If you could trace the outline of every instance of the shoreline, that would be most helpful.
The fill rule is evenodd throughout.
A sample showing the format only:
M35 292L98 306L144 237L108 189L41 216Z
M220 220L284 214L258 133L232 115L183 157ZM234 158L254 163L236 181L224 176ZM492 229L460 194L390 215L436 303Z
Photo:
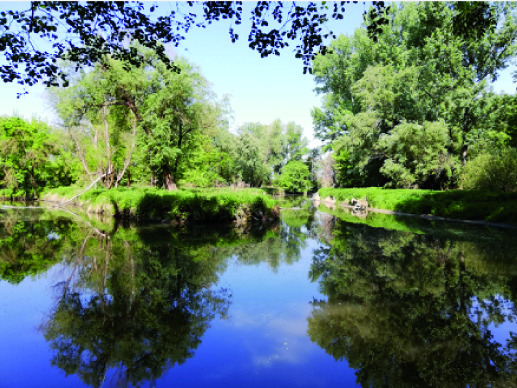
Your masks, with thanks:
M313 196L313 201L320 202L330 208L338 206L346 209L385 214L390 215L416 217L429 220L459 222L478 225L508 228L517 228L516 222L512 222L516 217L517 201L511 197L517 198L516 193L477 193L456 191L452 192L420 192L413 190L385 190L378 188L366 189L327 189L321 190ZM397 210L379 206L372 206L372 201L375 205L383 202L403 209ZM507 197L506 201L502 200L494 203L486 200L499 196ZM477 218L473 218L468 211L475 207ZM328 195L320 196L321 191L334 193L334 196ZM477 201L468 201L477 194ZM412 208L427 211L411 212ZM355 200L354 196L359 197L363 195L362 200ZM445 199L441 202L435 199L440 197ZM449 212L455 215L451 216L442 213ZM505 206L510 209L505 213ZM401 200L396 202L399 195ZM461 217L462 213L466 217ZM452 196L456 197L451 200Z
M258 222L271 222L279 219L279 210L275 200L271 199L257 190L244 189L239 191L221 190L206 190L197 192L186 190L169 191L145 188L98 190L93 190L80 197L73 198L74 192L82 190L75 188L53 189L44 193L40 201L52 205L65 204L80 208L87 214L100 214L122 220L178 224L182 225L186 223L232 223L237 225ZM72 197L73 201L68 200Z

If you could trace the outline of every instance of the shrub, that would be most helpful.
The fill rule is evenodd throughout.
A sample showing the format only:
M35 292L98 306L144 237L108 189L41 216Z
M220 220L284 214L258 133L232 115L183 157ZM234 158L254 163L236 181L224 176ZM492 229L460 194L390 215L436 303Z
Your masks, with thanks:
M500 191L505 192L517 190L517 150L513 149L508 149L496 154L481 154L465 165L460 178L464 189Z

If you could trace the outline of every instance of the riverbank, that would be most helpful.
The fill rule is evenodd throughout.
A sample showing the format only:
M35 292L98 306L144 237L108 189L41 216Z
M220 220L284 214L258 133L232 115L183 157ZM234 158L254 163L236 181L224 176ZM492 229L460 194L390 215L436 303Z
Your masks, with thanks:
M109 190L103 189L93 189L85 192L66 204L82 207L86 213L110 215L116 218L143 221L182 223L229 222L241 223L274 221L279 218L279 209L276 202L259 189L229 189L181 190L169 191L153 188L118 188ZM84 191L84 188L62 187L45 191L42 196L41 200L55 204L63 203Z
M435 216L453 219L494 222L517 225L517 193L502 193L460 190L442 191L399 189L366 188L337 189L333 188L324 188L317 191L322 201L326 199L339 205L351 205L353 199L361 200L366 199L368 208L383 209L396 212L420 215Z

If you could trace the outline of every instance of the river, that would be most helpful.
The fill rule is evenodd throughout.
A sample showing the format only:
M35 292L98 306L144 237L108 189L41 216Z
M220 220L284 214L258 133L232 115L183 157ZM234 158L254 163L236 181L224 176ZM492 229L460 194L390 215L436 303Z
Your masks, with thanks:
M112 220L90 219L69 213L43 210L0 210L0 387L352 387L517 387L517 312L513 304L517 297L517 249L516 230L375 214L357 216L341 211L313 207L309 201L283 202L280 223L248 227L172 227L164 225L119 225Z

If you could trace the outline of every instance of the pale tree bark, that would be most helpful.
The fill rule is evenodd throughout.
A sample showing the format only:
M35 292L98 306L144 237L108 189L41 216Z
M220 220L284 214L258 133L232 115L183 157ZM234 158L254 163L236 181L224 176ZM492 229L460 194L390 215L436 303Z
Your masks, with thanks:
M77 154L81 162L86 173L90 179L91 182L95 181L94 180L93 175L96 175L95 174L89 171L85 158L84 154L80 145L80 143L76 135L72 129L69 132L75 144L77 149Z
M107 118L106 106L103 106L103 118L105 134L105 142L107 162L106 171L105 186L108 190L112 186L114 173L113 172L113 167L111 161L111 152L109 138L110 140L109 133L109 128Z
M163 170L163 184L164 188L170 191L177 189L177 187L175 183L172 175L168 167L169 166L164 166L162 170Z
M123 177L125 173L131 162L132 153L133 153L135 147L136 139L136 119L135 117L133 121L132 119L132 129L130 146L128 154L125 160L124 159L124 164L123 168L119 174L117 175L115 183L115 188L119 186L118 185L120 181Z

